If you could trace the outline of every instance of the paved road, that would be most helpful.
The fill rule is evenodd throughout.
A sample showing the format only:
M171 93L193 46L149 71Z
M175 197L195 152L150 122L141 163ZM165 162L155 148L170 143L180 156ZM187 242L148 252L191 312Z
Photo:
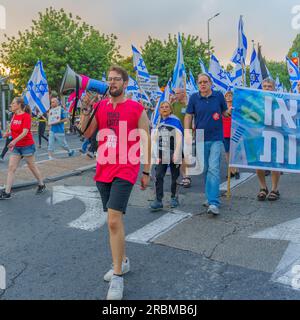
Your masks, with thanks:
M168 218L175 221L180 213L176 212L168 216L168 209L161 213L151 213L148 209L149 200L153 199L153 190L142 193L137 186L131 198L128 213L125 218L126 232L129 238L142 228L146 228L140 234L149 235L150 239L145 244L141 241L127 241L127 251L131 260L132 272L126 276L125 299L280 299L300 299L300 292L271 279L288 246L289 241L250 238L255 233L299 217L299 203L294 186L299 182L298 176L284 175L282 183L284 187L282 201L277 204L264 203L259 205L255 200L257 181L251 180L235 190L232 200L227 203L223 198L222 216L216 220L205 214L201 204L204 198L201 192L201 177L191 190L181 190L181 211L191 215L168 226ZM7 291L0 291L0 299L105 299L108 285L101 279L111 263L106 225L101 223L105 217L101 210L91 173L80 177L75 177L48 186L48 192L40 197L35 196L31 190L17 192L12 201L1 203L0 212L1 223L0 242L0 263L6 267L7 275ZM88 208L90 212L86 217L81 217ZM164 222L166 230L162 230Z

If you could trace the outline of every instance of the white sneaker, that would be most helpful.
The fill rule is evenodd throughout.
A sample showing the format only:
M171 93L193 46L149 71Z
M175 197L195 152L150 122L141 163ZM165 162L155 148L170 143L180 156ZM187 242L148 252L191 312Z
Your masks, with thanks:
M111 279L109 289L107 295L107 300L122 300L123 296L124 285L124 281L123 277L120 277L113 275Z
M130 270L130 263L129 258L126 258L126 262L123 261L122 264L122 273L123 275L129 272ZM112 269L107 272L104 276L104 281L108 281L107 282L111 281L113 275L114 273L113 266L112 264Z
M204 207L209 208L209 203L207 199L202 205Z
M50 156L48 157L49 161L52 161L56 159L54 158Z
M218 215L220 214L219 208L218 207L214 205L210 205L207 211L208 214L212 214L217 216Z

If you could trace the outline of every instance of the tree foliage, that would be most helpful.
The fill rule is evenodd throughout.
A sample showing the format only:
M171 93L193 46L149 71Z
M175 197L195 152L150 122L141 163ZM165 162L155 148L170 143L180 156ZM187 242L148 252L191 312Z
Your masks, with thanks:
M43 13L39 12L39 19L33 22L31 30L26 30L18 33L18 37L9 37L5 34L6 40L1 47L0 63L10 68L13 81L18 92L24 90L36 63L39 59L42 60L48 80L49 86L53 89L58 90L68 63L75 72L88 75L92 78L101 79L102 72L107 70L108 67L120 57L119 52L119 48L116 44L117 38L113 34L109 35L102 34L91 26L81 21L80 16L73 17L71 13L68 14L62 9L58 11L50 7Z
M163 41L150 37L149 37L141 51L148 70L150 74L159 76L159 85L162 86L166 85L171 76L176 62L177 52L177 35L171 36L169 33L168 39ZM204 43L199 37L190 35L186 36L182 34L182 42L183 52L186 70L188 75L190 70L193 72L194 76L201 72L201 69L199 63L200 56L205 63L208 64L208 57L207 52L208 48L207 43Z

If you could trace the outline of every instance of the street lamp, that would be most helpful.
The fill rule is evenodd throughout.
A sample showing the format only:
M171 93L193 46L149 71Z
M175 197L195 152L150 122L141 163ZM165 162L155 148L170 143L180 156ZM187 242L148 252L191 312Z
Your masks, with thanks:
M216 14L212 17L208 19L207 23L208 29L208 51L210 57L210 28L209 24L211 20L212 20L221 14L219 13Z

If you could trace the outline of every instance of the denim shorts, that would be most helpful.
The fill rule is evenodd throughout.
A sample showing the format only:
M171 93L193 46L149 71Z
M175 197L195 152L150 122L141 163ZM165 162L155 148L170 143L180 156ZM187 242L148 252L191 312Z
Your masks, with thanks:
M35 145L34 144L30 146L20 147L15 147L13 150L13 155L16 155L24 157L29 156L33 156L36 151Z

